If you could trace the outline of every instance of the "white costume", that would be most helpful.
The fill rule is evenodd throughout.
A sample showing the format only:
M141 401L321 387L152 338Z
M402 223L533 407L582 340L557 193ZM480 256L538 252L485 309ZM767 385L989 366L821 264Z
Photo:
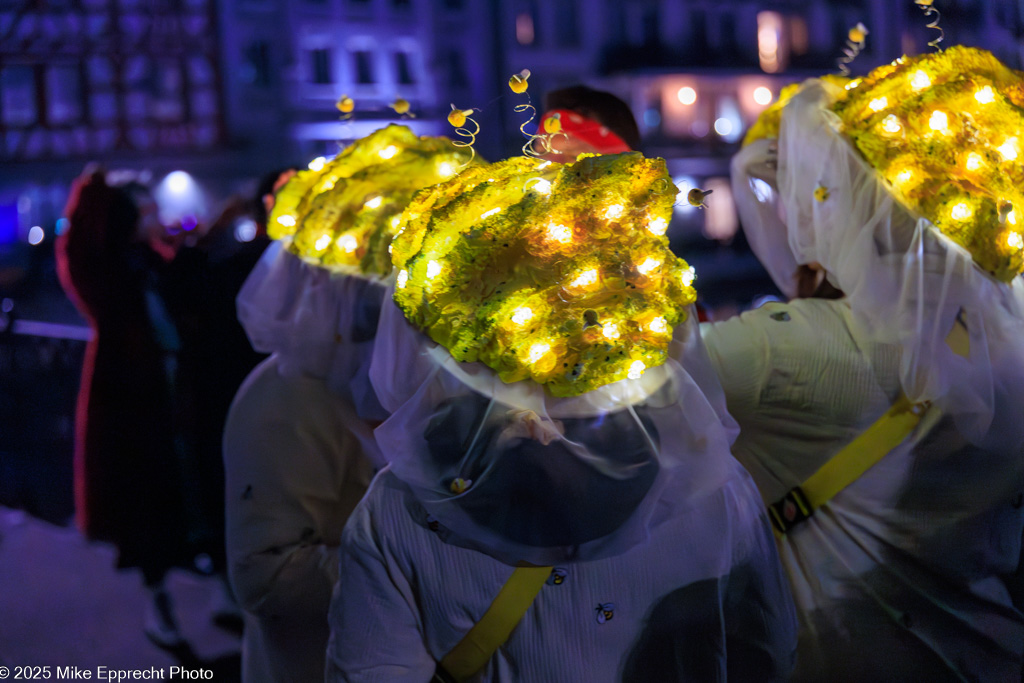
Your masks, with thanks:
M243 648L243 679L248 683L292 681L306 683L322 678L328 631L326 616L331 590L337 578L337 549L343 525L370 482L376 453L370 427L356 409L375 402L360 399L369 385L360 381L360 363L372 342L353 333L361 327L375 328L378 299L364 293L377 286L357 277L341 276L308 264L276 244L269 248L239 295L239 317L257 349L275 353L252 372L235 397L225 428L227 548L231 583L246 614Z
M733 161L734 192L751 245L781 289L790 292L796 264L818 263L847 297L841 301L803 300L771 305L704 328L703 334L741 432L733 452L752 474L766 503L778 501L878 419L901 395L930 406L909 438L783 537L779 549L793 589L802 628L795 679L810 681L1019 680L1024 644L1024 621L997 575L1014 569L1020 550L1024 480L1024 366L1023 283L1000 284L972 265L972 256L897 202L884 182L839 133L828 84L809 80L783 110L778 142L761 140L745 147ZM970 343L948 344L946 338L959 325Z
M385 306L371 375L383 405L397 412L374 433L390 464L376 479L344 528L339 584L330 609L329 681L428 681L438 662L480 618L519 561L555 569L511 636L473 680L549 682L579 681L770 680L784 677L790 669L795 633L792 608L760 502L750 478L727 453L732 429L693 322L678 328L670 361L635 380L622 380L574 398L552 399L532 381L506 385L480 363L460 363L406 324L398 307ZM458 473L473 475L469 490L453 497L446 484Z

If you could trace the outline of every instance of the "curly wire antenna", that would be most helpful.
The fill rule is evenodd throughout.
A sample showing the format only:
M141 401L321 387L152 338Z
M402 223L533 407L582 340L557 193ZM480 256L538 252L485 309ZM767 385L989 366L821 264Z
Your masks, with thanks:
M940 43L944 40L944 32L939 24L941 17L940 12L933 6L933 0L915 0L915 4L921 7L926 18L931 18L930 22L926 24L926 27L938 31L938 36L933 40L928 42L928 45L937 51L941 51Z
M477 134L481 131L479 124L470 116L466 116L465 123L472 123L474 128L472 130L464 126L457 127L454 132L460 136L467 138L469 140L458 140L452 141L452 145L458 147L469 147L471 154L470 158L460 167L460 170L466 168L475 158L475 150L474 146Z

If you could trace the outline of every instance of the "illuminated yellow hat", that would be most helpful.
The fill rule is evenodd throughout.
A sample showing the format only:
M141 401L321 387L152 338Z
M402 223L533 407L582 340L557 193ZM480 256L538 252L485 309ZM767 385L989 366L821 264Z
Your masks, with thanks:
M399 215L417 191L449 178L471 158L468 150L459 149L444 137L417 137L407 126L389 125L355 142L322 166L298 172L279 192L268 222L268 233L276 239L292 236L287 248L299 256L323 266L355 267L365 274L387 275L392 270L387 249L398 225Z
M663 161L629 153L603 156L583 155L574 163L560 164L522 156L487 166L473 167L416 197L403 215L404 224L393 244L393 261L398 273L395 300L408 319L461 361L482 361L508 383L530 378L544 386L553 397L575 396L624 378L638 378L646 369L664 363L674 327L686 319L686 307L696 300L693 268L671 253L665 233L677 193Z

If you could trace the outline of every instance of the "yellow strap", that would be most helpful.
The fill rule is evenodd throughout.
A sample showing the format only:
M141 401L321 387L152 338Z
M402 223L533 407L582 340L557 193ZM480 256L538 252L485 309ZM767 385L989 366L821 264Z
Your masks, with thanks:
M553 568L529 566L516 568L485 613L458 644L442 659L440 665L455 681L465 681L483 668L494 653L509 637L551 574Z
M913 404L902 394L891 408L865 431L859 435L803 483L801 489L812 510L817 509L862 475L901 443L915 429L926 406Z

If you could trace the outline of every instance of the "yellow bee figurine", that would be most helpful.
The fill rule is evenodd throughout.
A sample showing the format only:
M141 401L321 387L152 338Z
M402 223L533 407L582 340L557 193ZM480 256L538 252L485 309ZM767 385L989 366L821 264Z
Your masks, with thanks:
M355 103L353 99L347 95L342 95L336 103L336 107L341 113L348 114L354 112Z
M915 4L922 7L931 7L933 3L933 0L915 0Z
M518 74L514 74L509 80L509 86L512 91L517 94L520 94L526 91L528 87L528 79L530 75L530 71L528 69L524 69Z
M395 112L400 115L404 115L409 113L411 105L408 101L402 98L397 98L391 105Z
M849 30L848 37L851 42L856 43L863 43L865 40L868 33L868 30L863 23L858 22L854 27Z
M544 120L543 127L545 134L555 134L561 132L561 127L560 114L556 113Z
M820 184L814 191L814 198L819 202L824 202L830 197L830 192L828 188Z
M698 188L694 188L689 191L687 196L687 200L690 205L699 208L706 208L705 200L714 190L703 190Z
M472 109L463 110L459 109L452 103L452 108L447 117L448 122L454 127L459 128L465 125L468 117L474 113Z

